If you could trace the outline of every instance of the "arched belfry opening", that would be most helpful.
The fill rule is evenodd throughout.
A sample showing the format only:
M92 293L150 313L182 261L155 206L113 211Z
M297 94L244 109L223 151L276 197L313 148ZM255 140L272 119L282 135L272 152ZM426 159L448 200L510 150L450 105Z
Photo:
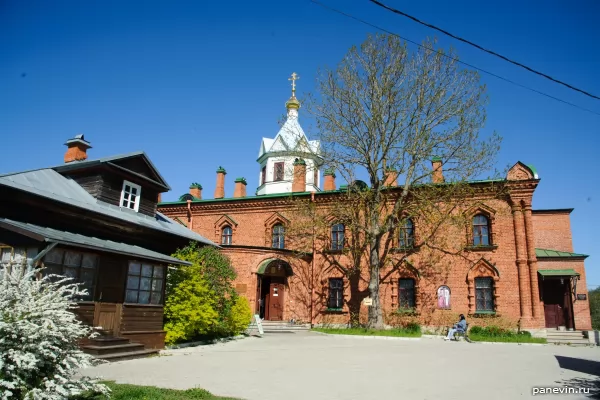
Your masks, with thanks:
M257 270L257 308L256 312L263 319L271 321L282 321L284 317L285 293L285 288L287 284L287 278L293 275L293 271L289 263L280 259L274 258L269 258L260 263Z

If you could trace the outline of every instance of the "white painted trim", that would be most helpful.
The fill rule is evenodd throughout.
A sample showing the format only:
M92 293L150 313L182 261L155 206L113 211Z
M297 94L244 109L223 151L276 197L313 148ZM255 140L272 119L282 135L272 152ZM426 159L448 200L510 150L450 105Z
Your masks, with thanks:
M139 211L139 207L141 194L141 186L126 180L123 181L123 182L120 200L119 206L122 208L126 208L134 211L137 212ZM125 197L125 187L126 185L133 189L133 188L137 189L137 192L134 204L134 208L132 210L129 206L125 207L123 204ZM130 201L129 199L128 202Z

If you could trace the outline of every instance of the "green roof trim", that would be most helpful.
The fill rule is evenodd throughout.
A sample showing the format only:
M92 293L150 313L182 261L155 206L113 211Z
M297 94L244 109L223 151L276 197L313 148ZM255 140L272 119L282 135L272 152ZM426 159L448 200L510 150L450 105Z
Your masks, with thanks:
M191 200L195 203L209 203L216 202L239 201L245 201L258 200L270 198L287 198L307 196L311 195L313 193L318 196L318 195L323 194L330 195L334 193L347 193L348 189L348 184L343 184L338 189L329 191L307 192L293 192L251 196L235 198L203 199ZM506 182L506 179L490 179L486 180L474 180L466 183L473 184L498 183ZM171 201L169 202L164 202L158 203L159 206L180 205L186 204L186 201ZM395 190L401 190L403 186L399 186L392 188Z
M202 199L194 200L194 202L199 202L206 203L215 202L236 201L259 200L270 198L288 198L302 196L308 196L313 192L289 192L287 193L282 193L263 195L251 196L234 198L234 197L227 198L209 199ZM158 205L180 205L185 204L185 202L179 201L174 201L170 202L162 202ZM326 193L333 193L334 191L323 192Z
M189 188L191 189L195 189L194 188L202 190L203 189L202 185L201 185L198 183L195 182L191 184Z
M568 252L546 249L536 248L535 250L537 259L538 258L587 258L589 255Z
M534 179L539 179L539 176L536 169L533 165L530 164L526 166L530 169L534 176Z
M290 264L282 260L275 258L270 258L265 260L259 265L259 267L256 273L259 274L265 274L266 271L268 266L269 266L273 263L278 264L277 266L280 266L284 268L287 276L293 276L294 274Z
M433 156L435 157L432 157L431 161L434 162L442 162L442 158L438 156Z
M324 176L333 176L335 178L336 176L334 170L330 168L331 169L326 169L323 173Z
M226 170L221 166L219 166L216 172L219 173L221 173L226 174Z
M567 276L578 276L581 275L572 269L571 269L549 270L545 269L543 270L538 270L538 273L543 277Z
M188 200L193 201L195 201L202 200L197 197L194 196L189 193L185 193L179 197L179 202L187 202ZM161 204L163 203L159 203L157 204Z
M241 184L247 185L247 182L245 178L243 177L239 177L235 179L235 183L243 183Z

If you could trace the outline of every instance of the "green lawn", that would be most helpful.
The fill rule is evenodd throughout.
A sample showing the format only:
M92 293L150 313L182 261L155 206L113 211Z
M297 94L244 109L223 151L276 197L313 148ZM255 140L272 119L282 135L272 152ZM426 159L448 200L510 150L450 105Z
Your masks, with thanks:
M531 343L546 344L547 342L546 338L541 338L531 337L523 335L505 336L491 336L476 334L469 333L469 337L472 341L489 342L494 342L517 343Z
M215 396L205 390L201 389L175 390L158 388L154 387L123 384L117 384L113 382L103 382L112 389L111 400L186 400L190 399L197 400L240 400L238 399ZM104 396L91 394L74 398L71 400L98 400L105 399Z
M421 333L420 329L401 329L381 330L361 328L312 328L313 331L331 334L353 335L364 336L380 336L403 337L420 337Z

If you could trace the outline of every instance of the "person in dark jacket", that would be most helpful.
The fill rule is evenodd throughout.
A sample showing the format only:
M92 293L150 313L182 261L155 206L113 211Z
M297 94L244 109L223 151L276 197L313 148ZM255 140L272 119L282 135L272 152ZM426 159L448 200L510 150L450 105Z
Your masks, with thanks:
M448 334L445 340L449 340L453 339L456 332L460 332L463 333L466 331L467 325L465 317L462 313L461 315L460 313L459 320L457 323L453 325L453 327L449 329Z

